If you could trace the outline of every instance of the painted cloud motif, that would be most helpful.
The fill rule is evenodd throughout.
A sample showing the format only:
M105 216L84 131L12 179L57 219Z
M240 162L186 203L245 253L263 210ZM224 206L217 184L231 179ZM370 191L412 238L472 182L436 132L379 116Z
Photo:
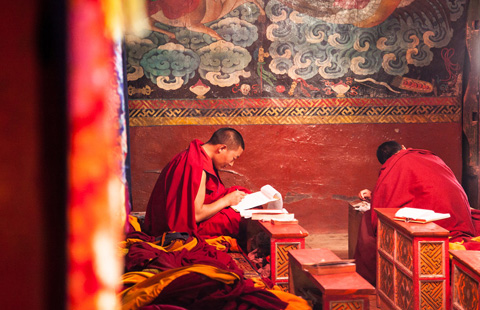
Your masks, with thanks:
M226 41L231 42L236 46L247 47L252 45L258 38L258 30L256 26L245 21L241 20L237 18L225 18L216 23L209 26L214 30Z
M141 39L137 37L129 34L126 38L127 46L127 59L128 59L126 71L127 71L127 80L132 81L136 80L140 78L144 75L144 71L142 66L140 66L140 62L144 54L149 51L155 48L154 43L149 39Z
M140 63L144 70L146 77L163 89L170 90L178 89L189 81L195 74L195 70L198 68L200 59L198 55L192 51L179 44L168 43L146 52Z
M197 51L200 58L200 65L198 70L202 78L206 79L214 85L223 86L230 86L240 82L240 76L249 77L251 73L244 70L248 65L252 58L249 52L245 48L237 46L230 42L223 41L219 41L202 48Z
M253 3L244 3L218 19L205 25L221 37L218 41L207 33L180 26L176 27L157 22L155 26L169 30L175 39L154 31L144 38L127 37L127 79L142 87L146 77L160 89L148 84L154 90L177 90L190 85L199 78L218 92L213 86L225 88L242 84L260 85L260 93L271 94L272 78L282 82L284 87L289 83L309 83L316 87L317 96L326 95L318 87L327 83L347 82L347 77L358 82L367 81L381 85L392 91L393 80L399 77L418 76L419 68L431 66L440 52L449 75L456 79L456 73L451 60L455 51L451 49L455 27L451 24L465 14L466 0L451 1L395 0L362 0L362 8L352 6L354 2L347 0L310 1L306 0L272 0L260 2L260 7ZM367 21L384 2L395 11L383 14L382 19L368 27L360 27L353 17ZM423 77L433 90L434 78L439 88L446 83L439 72L427 79ZM184 95L180 92L172 92L172 96ZM362 14L351 13L361 9ZM259 8L264 6L265 16ZM462 57L457 53L454 57Z
M359 28L349 24L340 24L328 23L323 20L299 13L277 1L269 1L265 9L268 18L273 22L267 29L267 38L272 42L269 52L273 59L269 67L275 74L286 74L294 80L300 78L307 80L319 74L323 79L333 79L342 78L348 75L350 70L355 74L365 76L377 72L381 69L391 75L402 75L409 72L408 64L422 67L430 64L433 58L432 49L445 47L452 39L453 31L447 21L439 16L433 18L422 13L411 13L401 18L390 17L382 23L377 26L369 28ZM452 8L458 16L459 7Z
M157 32L151 32L147 38L141 39L130 35L126 39L128 49L127 68L128 80L133 81L145 76L163 90L175 90L186 84L195 75L195 71L200 67L199 72L202 78L209 80L213 85L224 86L230 86L239 82L241 77L249 77L251 73L244 70L252 58L245 48L251 46L258 38L258 30L254 23L260 14L259 8L251 3L245 3L230 12L223 18L207 25L216 32L226 41L216 41L207 34L180 27L170 29L175 35L178 45L172 42L165 44L164 38ZM215 65L216 61L220 61L220 66ZM230 56L235 58L230 61Z

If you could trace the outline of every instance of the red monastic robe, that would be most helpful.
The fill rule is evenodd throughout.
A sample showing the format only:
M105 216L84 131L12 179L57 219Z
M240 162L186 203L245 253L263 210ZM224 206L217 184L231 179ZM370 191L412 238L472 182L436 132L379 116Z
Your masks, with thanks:
M211 159L205 152L201 146L203 143L199 140L193 140L188 149L176 155L162 171L156 183L147 206L144 229L150 235L157 236L169 231L184 232L195 232L201 236L217 236L222 235L237 236L239 231L240 217L239 213L228 207L222 210L210 218L197 224L195 220L195 207L194 202L199 189L203 170L207 174L205 204L209 204L221 198L228 193L237 189L248 191L240 187L225 188Z
M438 225L450 231L451 241L457 241L470 238L476 235L475 223L472 219L471 209L466 194L451 170L438 156L427 150L409 149L399 152L388 159L381 168L377 182L372 194L371 211L367 211L364 215L360 227L355 256L357 268L357 272L370 282L375 284L377 214L373 209L380 208L397 208L406 207L430 209L440 213L450 213L451 217L447 219L436 221Z

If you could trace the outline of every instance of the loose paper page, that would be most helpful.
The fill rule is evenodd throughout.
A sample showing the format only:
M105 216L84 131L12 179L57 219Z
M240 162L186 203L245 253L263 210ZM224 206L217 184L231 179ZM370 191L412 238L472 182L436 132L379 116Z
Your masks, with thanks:
M246 210L254 207L266 204L270 202L281 201L281 196L279 192L269 185L265 185L265 186L261 188L261 191L246 195L239 204L231 207L238 211ZM283 203L282 203L278 209L282 209ZM273 207L277 208L277 204Z
M270 185L266 185L261 188L261 192L262 192L268 197L273 199L275 199L267 203L267 209L270 209L279 210L283 209L283 202L281 194L271 186Z

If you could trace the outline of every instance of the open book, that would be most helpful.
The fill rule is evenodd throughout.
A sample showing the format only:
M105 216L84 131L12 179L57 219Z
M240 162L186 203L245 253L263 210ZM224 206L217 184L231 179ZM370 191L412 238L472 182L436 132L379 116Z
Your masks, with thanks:
M282 199L281 194L270 185L264 185L260 191L250 194L246 195L239 204L231 207L239 212L245 210L266 204L268 204L266 209L274 209L279 210L283 209L283 203Z
M415 208L405 207L398 210L395 214L394 219L397 220L408 222L425 223L438 220L445 219L450 217L450 213L437 213L432 210Z

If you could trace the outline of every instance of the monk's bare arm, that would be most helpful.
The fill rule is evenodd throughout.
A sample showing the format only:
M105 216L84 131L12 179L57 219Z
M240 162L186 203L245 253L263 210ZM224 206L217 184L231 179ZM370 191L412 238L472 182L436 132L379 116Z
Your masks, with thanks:
M240 191L236 191L228 194L214 202L210 204L204 204L206 189L206 173L204 170L202 173L202 177L199 189L195 199L195 218L197 223L205 220L211 217L224 208L229 206L238 204L243 198L246 194Z

